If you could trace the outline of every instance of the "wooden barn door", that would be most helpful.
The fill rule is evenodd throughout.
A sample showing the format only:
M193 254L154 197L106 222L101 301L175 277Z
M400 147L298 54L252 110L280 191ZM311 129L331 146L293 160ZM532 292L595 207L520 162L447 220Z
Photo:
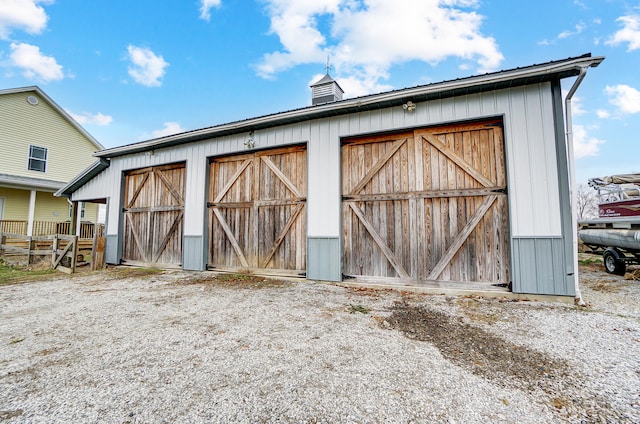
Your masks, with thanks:
M185 184L185 163L146 168L127 172L125 176L124 231L123 263L171 266L180 266L182 262L182 246Z
M306 191L307 172L306 149L303 145L242 155L211 159L210 170L209 217L209 267L220 269L260 270L271 274L304 275L306 271Z
M509 244L504 147L501 120L417 130L400 134L369 137L344 141L342 150L343 206L343 273L349 276L442 282L462 282L467 287L472 283L509 284Z

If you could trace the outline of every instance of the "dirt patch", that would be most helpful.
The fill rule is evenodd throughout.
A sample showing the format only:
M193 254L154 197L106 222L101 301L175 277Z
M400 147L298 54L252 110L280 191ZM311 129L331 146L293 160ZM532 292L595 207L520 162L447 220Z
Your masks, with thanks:
M595 291L609 293L618 293L621 291L622 287L620 283L606 280L596 280L588 283L588 287Z
M103 274L105 280L115 280L129 278L138 278L150 276L163 274L165 272L163 269L155 268L131 267L132 266L119 266L115 267L108 267L101 271L97 271Z
M581 419L587 422L597 421L602 417L609 417L618 415L609 403L598 397L584 397L580 389L582 376L578 375L568 361L507 341L477 326L467 323L460 317L452 316L437 310L415 306L402 302L393 306L391 316L381 323L381 327L399 330L408 338L431 343L438 349L444 358L476 375L502 386L529 392L542 391L546 393L548 401L562 416Z
M624 280L639 281L640 281L640 269L635 269L628 272L626 273L624 278L626 279Z
M178 284L197 285L211 285L244 289L257 289L279 287L287 287L291 285L291 283L285 281L259 276L243 274L236 274L232 273L228 274L217 274L209 273L204 275L200 275L196 277L180 281Z
M16 409L18 410L0 411L0 420L7 420L13 418L15 418L20 416L25 412L21 409Z

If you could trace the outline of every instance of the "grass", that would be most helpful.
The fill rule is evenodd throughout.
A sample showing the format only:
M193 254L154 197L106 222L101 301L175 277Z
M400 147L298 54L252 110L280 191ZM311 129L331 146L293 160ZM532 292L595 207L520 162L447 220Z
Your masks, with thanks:
M356 313L368 314L370 311L371 310L361 305L357 305L351 304L349 306L349 313L353 314Z
M603 263L602 255L596 254L579 253L578 257L578 261L579 265L585 266L594 265L602 265Z
M38 268L10 265L0 261L0 285L16 284L25 282L42 280L53 274L57 274L57 271L51 268Z

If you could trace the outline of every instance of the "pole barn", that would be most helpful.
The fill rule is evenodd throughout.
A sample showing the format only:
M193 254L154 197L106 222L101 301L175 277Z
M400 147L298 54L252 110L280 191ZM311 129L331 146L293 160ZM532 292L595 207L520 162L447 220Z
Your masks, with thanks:
M577 256L572 201L574 183L571 138L571 99L589 68L598 66L605 58L588 55L487 74L343 100L341 87L328 74L312 86L312 106L107 149L94 154L99 160L56 194L78 201L107 201L105 262L113 264L133 264L304 277L313 280L470 292L491 292L580 297L577 281ZM570 95L563 100L560 81L570 78Z

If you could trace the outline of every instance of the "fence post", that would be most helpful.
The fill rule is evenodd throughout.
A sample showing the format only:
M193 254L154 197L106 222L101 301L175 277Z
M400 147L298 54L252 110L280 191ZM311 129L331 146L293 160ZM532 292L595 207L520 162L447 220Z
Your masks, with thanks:
M72 240L73 246L72 250L71 269L71 273L75 273L76 269L77 258L78 252L78 237L79 236L75 235Z
M4 246L6 242L6 237L2 231L0 231L0 256L3 256L5 251L4 248Z
M54 266L57 259L58 247L59 239L57 234L55 234L53 239L52 250L52 257L51 261L52 267Z
M31 259L32 243L32 236L27 236L27 265L28 267L31 263Z

